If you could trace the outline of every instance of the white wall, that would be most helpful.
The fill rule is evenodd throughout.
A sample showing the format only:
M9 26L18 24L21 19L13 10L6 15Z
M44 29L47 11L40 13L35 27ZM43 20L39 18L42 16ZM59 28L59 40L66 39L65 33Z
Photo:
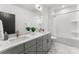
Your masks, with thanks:
M48 8L44 7L43 8L43 9L41 13L41 14L43 17L43 24L45 31L49 31L49 12Z
M61 13L62 10L63 11L65 9L62 9L56 13L60 13L63 15L56 15L56 17L52 17L54 16L52 15L50 20L51 24L51 29L52 35L55 35L61 37L68 38L72 38L73 37L72 32L73 29L72 20L76 19L76 14L74 13L64 14L64 12ZM75 10L76 10L76 6L70 6L72 7L64 8L70 11ZM53 10L52 9L52 11L53 11Z
M33 25L36 21L37 20L33 17L37 17L35 16L40 17L36 15L38 14L36 14L29 10L25 9L12 5L0 4L0 11L5 12L11 13L16 15L16 20L15 18L16 24L16 30L19 30L21 34L22 33L25 33L26 31L25 27L25 23L29 23L28 24L30 23L30 25L33 21Z
M77 30L78 34L78 40L79 38L79 21L78 22L77 26L78 32ZM79 20L79 15L79 11L77 13L77 19ZM78 11L79 9L79 4L77 4L77 5L77 9Z
M72 30L73 31L74 30L73 27L74 26L72 22L72 20L76 19L76 13L70 13L66 14L60 15L55 18L56 22L55 20L56 26L56 33L58 37L70 38L70 40L73 36Z

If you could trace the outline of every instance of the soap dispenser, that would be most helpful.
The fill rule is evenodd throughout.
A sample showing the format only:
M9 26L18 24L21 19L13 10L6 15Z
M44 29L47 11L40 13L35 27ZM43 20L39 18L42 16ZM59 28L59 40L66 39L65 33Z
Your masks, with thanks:
M8 40L8 33L6 31L4 34L4 40Z

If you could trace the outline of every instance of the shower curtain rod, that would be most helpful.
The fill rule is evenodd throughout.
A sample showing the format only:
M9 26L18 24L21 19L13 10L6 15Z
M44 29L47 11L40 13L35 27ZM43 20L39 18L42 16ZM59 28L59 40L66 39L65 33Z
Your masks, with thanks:
M76 11L72 11L65 13L61 14L57 14L56 16L66 14L76 12L78 12L79 10L74 10Z

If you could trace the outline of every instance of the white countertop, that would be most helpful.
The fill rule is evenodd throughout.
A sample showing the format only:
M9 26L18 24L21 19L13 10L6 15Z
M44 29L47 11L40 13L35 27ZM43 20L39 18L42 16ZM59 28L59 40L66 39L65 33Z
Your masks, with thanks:
M28 35L26 34L22 35L17 38L18 37L12 37L5 41L0 41L0 52L2 52L8 49L19 45L27 42L36 38L40 37L49 33L51 32L39 32L41 33L38 32L36 33L32 34L34 33Z

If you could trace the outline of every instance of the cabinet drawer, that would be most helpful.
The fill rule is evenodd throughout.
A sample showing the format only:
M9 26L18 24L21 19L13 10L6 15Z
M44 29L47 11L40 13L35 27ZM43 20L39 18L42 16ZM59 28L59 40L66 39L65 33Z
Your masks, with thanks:
M33 46L29 48L27 50L28 55L29 54L36 54L36 46Z
M27 54L28 52L28 48L25 48L25 49L24 53Z
M43 50L42 45L37 45L37 49L36 47L37 52L42 52Z
M27 49L30 53L31 50L32 52L35 51L36 51L36 46L33 46Z
M32 40L26 43L27 47L28 48L34 46L32 45L36 45L36 39L35 39L33 40Z
M7 50L1 53L4 54L18 54L22 51L24 51L24 45L21 45L14 47Z
M36 54L42 54L43 50L42 51L42 47L38 47L36 52L38 53Z
M36 39L36 41L37 43L42 42L42 37L40 37Z
M44 42L40 41L36 43L37 46L40 45L42 46L42 43Z

